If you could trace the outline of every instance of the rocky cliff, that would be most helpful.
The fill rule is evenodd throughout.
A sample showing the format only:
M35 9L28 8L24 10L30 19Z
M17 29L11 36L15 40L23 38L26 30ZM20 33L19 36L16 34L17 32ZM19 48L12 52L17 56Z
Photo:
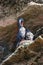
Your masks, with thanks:
M25 19L25 22L24 25L26 28L29 28L34 34L36 33L36 30L40 28L43 27L43 4L36 4L36 3L34 3L32 4L32 3L28 3L25 7L23 7L23 9L19 10L19 12L17 11L15 15L15 10L13 10L14 7L11 7L11 5L8 5L8 7L6 8L7 5L5 6L4 4L2 4L4 0L2 0L2 2L0 6L0 61L1 61L1 58L3 60L3 57L4 57L4 60L6 56L7 55L11 53L16 37L18 31L17 20L18 17L23 17ZM9 12L12 12L12 13ZM14 13L12 14L12 13ZM6 3L6 2L5 2ZM9 8L10 7L10 8ZM9 8L9 9L8 9ZM7 52L6 51L7 51Z

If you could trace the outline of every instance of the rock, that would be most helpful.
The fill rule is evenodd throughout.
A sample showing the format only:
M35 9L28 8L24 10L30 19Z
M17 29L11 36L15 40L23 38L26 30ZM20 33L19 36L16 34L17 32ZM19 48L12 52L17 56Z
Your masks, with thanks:
M4 52L4 49L1 45L0 47L0 63L2 61Z
M23 7L26 7L28 3L32 2L31 1L39 3L43 3L43 0L15 0L17 1L13 0L9 0L5 1L6 0L0 0L0 4L1 8L0 7L0 12L2 12L0 15L0 19L7 17L15 13L19 12L25 8ZM2 15L1 16L1 14L2 14Z
M15 52L13 53L9 57L2 62L2 65L9 65L10 63L12 65L14 64L15 65L15 63L20 64L18 62L22 62L24 59L26 60L27 59L29 60L29 58L33 58L33 59L31 59L32 62L37 59L37 57L39 57L40 56L40 53L39 53L41 50L43 46L43 38L40 38L40 36L34 42L33 41L31 42L28 40L28 42L26 41L23 42L25 44L21 45L15 50ZM39 54L37 55L37 54ZM30 42L30 43L29 43Z
M9 48L13 45L14 41L15 41L18 30L17 23L14 23L14 24L6 26L7 27L0 27L0 45L5 46L9 46Z
M18 26L17 26L17 23L13 23L13 24L7 25L5 27L4 26L0 26L0 46L4 48L4 54L2 52L3 55L2 58L4 58L5 59L7 55L9 55L10 53L12 53L12 48L13 48L14 43L16 39L17 33L18 32ZM11 22L11 21L10 21ZM4 23L4 22L3 23ZM7 52L6 51L7 51ZM1 54L0 55L1 55ZM4 57L5 57L5 58ZM1 59L1 58L0 59Z
M30 29L34 34L36 33L36 29L37 30L42 27L43 27L43 21L42 23L43 19L43 11L42 13L43 9L43 5L40 5L34 4L32 5L31 5L26 8L24 8L26 9L22 11L21 14L18 14L18 17L23 17L25 20L26 21L24 25L25 27ZM35 32L33 32L34 30ZM41 9L41 7L42 7L42 8ZM40 22L41 22L41 23L40 24Z

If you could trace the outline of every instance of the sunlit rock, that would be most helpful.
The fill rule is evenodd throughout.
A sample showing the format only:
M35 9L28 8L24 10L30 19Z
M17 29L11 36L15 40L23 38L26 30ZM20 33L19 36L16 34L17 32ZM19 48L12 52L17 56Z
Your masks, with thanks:
M15 65L15 63L20 64L16 62L21 62L25 59L27 59L31 58L35 56L39 53L39 50L40 52L43 46L43 38L41 37L40 39L40 35L36 40L31 42L28 40L28 42L26 41L22 42L25 44L20 45L15 51L14 53L13 53L6 59L2 62L2 65L6 65L10 64L14 65L13 64ZM27 44L26 45L26 43L27 43ZM30 43L31 43L31 44L30 45Z

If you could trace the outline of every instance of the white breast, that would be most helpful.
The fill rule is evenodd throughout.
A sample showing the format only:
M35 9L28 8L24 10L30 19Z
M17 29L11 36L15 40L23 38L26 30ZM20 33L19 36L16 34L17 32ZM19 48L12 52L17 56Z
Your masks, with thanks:
M23 27L22 26L19 30L21 36L24 37L25 37L25 28Z

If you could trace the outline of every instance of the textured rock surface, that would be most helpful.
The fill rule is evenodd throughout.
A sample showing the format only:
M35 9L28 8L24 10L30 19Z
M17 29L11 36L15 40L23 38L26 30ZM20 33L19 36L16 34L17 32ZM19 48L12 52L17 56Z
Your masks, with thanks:
M43 6L37 5L33 5L31 6L32 5L28 6L26 10L25 9L24 13L21 14L23 15L19 15L25 19L25 27L29 28L34 34L33 30L34 31L36 32L36 30L42 27L43 27Z
M25 8L23 7L26 7L28 3L32 1L40 3L43 3L43 0L0 0L0 19L7 17L11 15L15 15L13 14L19 12Z
M2 62L2 65L20 65L18 64L23 65L21 64L25 65L27 62L27 65L29 64L29 65L33 64L32 65L35 63L39 62L40 61L42 64L43 64L43 38L42 37L38 37L34 42L32 40L31 43L28 39L28 41L21 42L24 44L20 46L14 51L16 52L13 53L6 59ZM42 59L42 63L40 60ZM41 55L42 53L42 57ZM41 56L42 58L40 58ZM38 61L38 60L39 60L39 61Z

